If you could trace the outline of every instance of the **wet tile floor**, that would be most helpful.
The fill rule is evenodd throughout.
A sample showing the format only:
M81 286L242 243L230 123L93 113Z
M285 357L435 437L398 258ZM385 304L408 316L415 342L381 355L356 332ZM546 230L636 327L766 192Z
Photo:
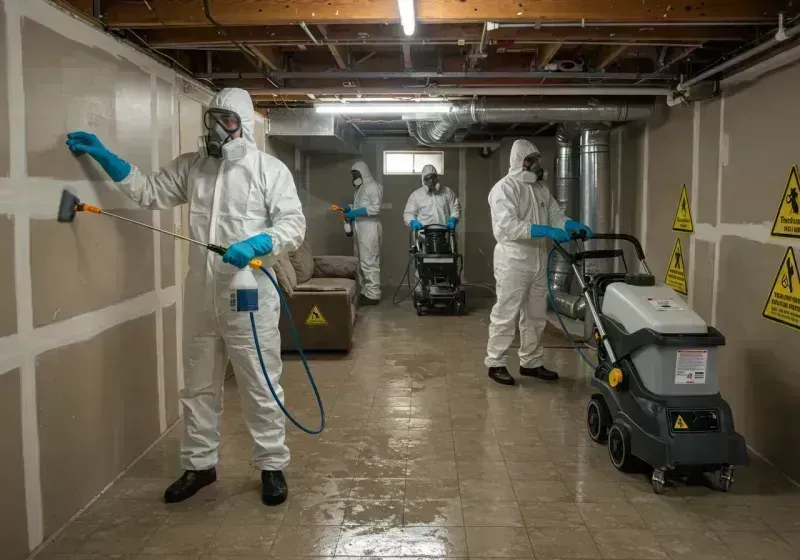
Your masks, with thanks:
M507 558L566 559L779 560L800 558L800 491L762 462L738 471L732 492L724 494L700 485L672 484L662 496L653 495L647 474L623 475L610 466L606 448L594 445L585 435L583 416L588 393L588 371L570 348L548 348L545 363L561 372L562 380L553 384L525 379L515 387L502 387L488 380L482 363L487 332L488 311L482 309L462 318L415 315L411 308L383 305L360 312L354 349L348 356L314 356L311 362L329 416L323 435L309 436L292 427L287 434L293 458L289 471L290 501L279 508L266 508L259 503L259 474L249 464L250 445L233 380L227 380L219 481L183 504L168 506L160 502L163 491L179 473L179 424L38 557L49 560L186 560L378 558ZM286 358L284 380L289 405L303 421L316 426L314 401L298 359Z

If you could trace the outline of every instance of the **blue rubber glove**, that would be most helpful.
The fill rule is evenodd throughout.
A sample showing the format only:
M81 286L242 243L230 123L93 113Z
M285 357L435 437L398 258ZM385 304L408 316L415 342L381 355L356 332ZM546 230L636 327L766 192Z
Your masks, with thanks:
M411 230L418 231L423 229L423 224L416 220L411 220L410 223Z
M346 213L351 211L352 209L350 205L346 205L346 206L341 207L344 212Z
M592 237L593 233L589 227L579 222L572 220L568 220L565 224L564 228L566 232L570 234L574 232L578 232L582 231L585 232L585 236L587 239Z
M455 230L458 219L454 217L450 217L447 223L447 228L450 230Z
M239 268L243 268L247 266L253 258L263 256L271 253L273 249L273 245L271 237L266 232L252 237L244 241L238 242L229 247L223 256L223 262L230 264Z
M351 209L343 214L345 219L349 219L354 220L355 218L367 216L367 210L364 206L360 208Z
M570 238L566 231L548 226L534 224L531 227L531 238L538 238L547 237L558 243L563 243L568 242Z
M79 131L68 134L66 143L72 153L76 155L88 154L94 158L101 166L113 181L118 182L126 178L131 173L131 165L108 150L94 134Z

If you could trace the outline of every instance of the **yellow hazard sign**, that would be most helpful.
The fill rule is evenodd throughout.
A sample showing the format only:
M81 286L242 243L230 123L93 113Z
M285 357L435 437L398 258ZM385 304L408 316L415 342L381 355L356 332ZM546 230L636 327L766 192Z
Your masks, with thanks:
M689 428L688 426L682 417L679 414L674 425L674 429L679 430L685 430Z
M327 325L327 321L321 312L318 306L314 305L306 319L305 324L310 326Z
M782 194L773 224L771 235L779 237L800 238L800 177L796 164L790 170L786 186Z
M765 318L800 330L800 279L795 254L793 248L789 247L786 252L774 281L771 291L762 313Z
M680 238L678 238L674 247L666 273L665 283L679 293L684 295L688 295L685 266L683 253Z
M694 227L693 222L686 184L683 184L678 205L672 227L673 231L688 233L694 233Z

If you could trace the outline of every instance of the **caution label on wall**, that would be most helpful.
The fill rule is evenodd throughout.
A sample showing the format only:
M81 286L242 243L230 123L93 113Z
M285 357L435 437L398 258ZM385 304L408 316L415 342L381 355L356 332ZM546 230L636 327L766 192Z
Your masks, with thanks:
M688 192L685 183L682 187L681 193L672 228L675 231L687 233L694 233L694 228L690 205L688 198Z
M306 319L305 324L311 326L328 325L327 321L321 312L318 306L314 305L312 309Z
M771 232L773 236L782 237L800 238L800 178L796 164L790 170L789 176L778 207Z
M688 295L686 276L683 254L680 238L678 238L672 253L666 274L665 283L679 293L684 295Z
M800 279L795 254L793 248L789 247L786 252L774 281L772 288L762 314L765 318L800 330Z

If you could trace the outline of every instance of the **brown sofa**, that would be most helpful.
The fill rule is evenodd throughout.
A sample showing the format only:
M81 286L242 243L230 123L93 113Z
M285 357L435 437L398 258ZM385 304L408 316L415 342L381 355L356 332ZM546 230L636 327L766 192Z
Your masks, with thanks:
M300 342L304 350L317 351L349 351L352 346L358 292L356 268L358 260L354 257L342 256L312 256L307 240L296 252L280 257L274 267L277 279L287 297L287 302L299 335ZM281 347L283 351L296 351L297 347L289 326L289 320L282 311L280 321Z

